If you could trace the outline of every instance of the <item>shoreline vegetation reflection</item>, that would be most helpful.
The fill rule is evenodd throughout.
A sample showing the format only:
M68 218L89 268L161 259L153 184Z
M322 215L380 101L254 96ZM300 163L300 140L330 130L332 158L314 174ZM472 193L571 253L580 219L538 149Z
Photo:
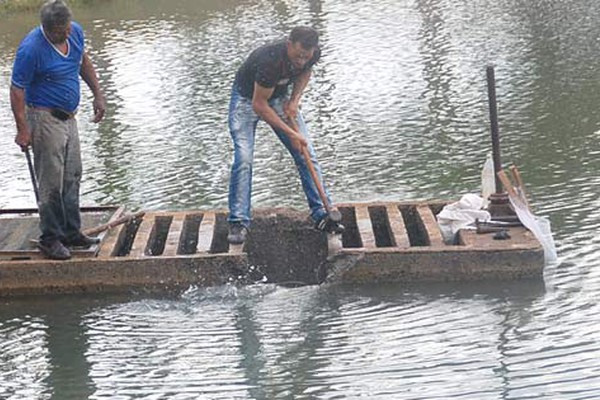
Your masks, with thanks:
M37 12L44 0L0 0L0 18L5 17L9 15L14 13L27 12ZM67 0L68 5L72 7L76 7L82 5L90 4L94 2L105 1L110 1L108 0Z

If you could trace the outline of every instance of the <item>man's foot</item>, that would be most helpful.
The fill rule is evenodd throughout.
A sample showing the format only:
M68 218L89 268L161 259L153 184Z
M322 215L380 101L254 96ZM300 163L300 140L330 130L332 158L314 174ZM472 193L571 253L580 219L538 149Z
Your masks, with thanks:
M338 221L332 220L329 215L328 214L314 225L316 229L327 233L336 234L340 234L344 232L344 226Z
M243 244L245 241L248 234L248 228L240 223L231 223L229 226L229 230L228 234L227 239L230 244Z
M79 232L78 234L69 237L64 240L63 243L65 246L76 247L89 247L96 244L100 244L100 239L96 237L91 237Z
M58 240L53 240L55 241L45 242L41 241L38 243L38 247L40 250L47 258L55 260L66 260L71 258L71 252Z

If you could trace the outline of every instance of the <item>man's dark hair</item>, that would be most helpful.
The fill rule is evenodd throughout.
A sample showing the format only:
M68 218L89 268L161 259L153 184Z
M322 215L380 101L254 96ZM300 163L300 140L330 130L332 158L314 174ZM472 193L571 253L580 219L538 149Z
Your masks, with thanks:
M42 25L45 29L50 29L56 27L64 26L71 22L72 14L69 8L63 0L49 0L43 4L40 10L40 18Z
M318 46L319 35L317 31L310 27L300 26L292 29L288 39L293 43L300 42L303 48L308 49L314 48Z

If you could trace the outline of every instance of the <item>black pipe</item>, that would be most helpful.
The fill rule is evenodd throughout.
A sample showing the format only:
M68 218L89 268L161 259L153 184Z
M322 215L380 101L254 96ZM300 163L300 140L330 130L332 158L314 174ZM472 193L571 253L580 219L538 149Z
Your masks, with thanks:
M496 178L497 174L502 168L500 153L500 146L496 97L495 84L494 67L492 66L487 66L487 75L488 95L490 118L491 128L492 144L494 171L494 177L496 193L503 193L502 183Z
M39 200L38 185L30 154L29 149L28 147L22 150L24 151L27 161L29 170L32 183L36 200L36 204L39 204Z

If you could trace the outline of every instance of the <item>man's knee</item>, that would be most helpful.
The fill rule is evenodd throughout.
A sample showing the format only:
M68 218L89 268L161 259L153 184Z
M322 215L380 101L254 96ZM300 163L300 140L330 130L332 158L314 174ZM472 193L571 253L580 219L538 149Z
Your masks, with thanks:
M252 168L253 158L253 153L251 148L246 146L239 146L235 152L234 159L234 163L233 168L239 170L246 170Z

